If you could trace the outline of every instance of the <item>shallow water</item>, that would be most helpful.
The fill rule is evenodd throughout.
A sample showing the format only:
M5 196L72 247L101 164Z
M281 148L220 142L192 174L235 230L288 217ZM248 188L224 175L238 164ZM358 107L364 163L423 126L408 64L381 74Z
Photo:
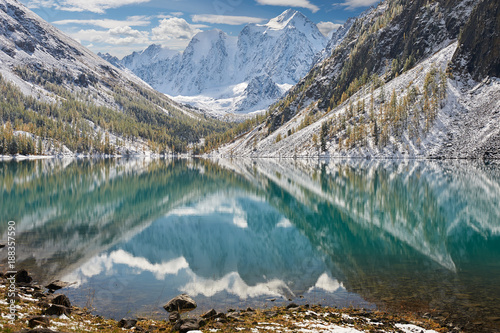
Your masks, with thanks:
M328 162L260 160L222 160L214 162L199 160L128 160L102 161L65 160L6 162L0 164L1 234L6 235L7 221L16 220L18 267L27 267L43 284L58 278L75 284L63 290L76 305L93 307L97 313L116 318L137 315L164 317L163 304L179 293L189 293L198 303L198 310L256 307L267 307L290 302L386 309L396 311L417 311L450 320L473 323L475 328L491 331L500 326L500 167L479 162L332 161Z

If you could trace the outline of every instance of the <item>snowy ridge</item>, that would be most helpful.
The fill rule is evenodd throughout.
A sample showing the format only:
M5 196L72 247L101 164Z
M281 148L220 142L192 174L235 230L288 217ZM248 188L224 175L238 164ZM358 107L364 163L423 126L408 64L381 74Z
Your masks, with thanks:
M6 81L15 85L25 96L33 96L39 101L50 104L58 104L68 94L80 102L95 106L102 106L117 112L123 112L123 107L116 99L116 87L120 87L123 97L130 98L140 90L145 93L158 96L163 106L155 105L158 111L171 116L185 115L191 118L200 119L199 113L192 109L185 108L178 103L156 92L146 83L129 70L120 65L109 55L102 55L106 59L117 64L118 68L92 52L39 17L16 0L0 0L0 75ZM110 144L120 146L120 153L151 153L146 140L121 137L83 117L93 130L95 136L109 136ZM44 153L55 155L60 153L64 155L75 155L64 145L57 151L50 140L43 140ZM50 84L57 85L57 89L50 88ZM162 56L170 55L167 51ZM143 97L137 97L140 102Z
M386 92L395 91L404 95L411 84L415 85L422 91L426 74L433 69L445 70L457 47L457 43L453 43L413 69L387 83L384 87L374 90L373 94L363 89L337 108L306 128L290 135L289 132L299 127L309 110L305 108L288 122L265 138L262 127L258 127L241 138L219 150L219 154L223 156L235 155L253 157L327 157L428 158L436 156L446 156L454 158L464 158L471 157L471 152L479 149L480 143L500 137L500 129L497 124L500 119L500 79L492 78L471 87L471 83L466 84L459 80L447 79L446 98L443 107L439 109L436 120L429 132L420 143L406 135L400 140L390 137L388 145L382 149L377 148L373 141L369 141L368 146L347 151L341 150L335 142L328 142L326 152L320 152L313 142L313 136L320 134L322 124L346 113L351 100L370 100L371 96L380 96L382 88ZM258 143L255 147L255 139Z
M224 156L273 157L334 157L401 158L500 158L500 129L498 125L500 82L498 78L485 76L475 79L483 82L472 81L467 71L470 64L460 64L458 71L455 62L478 58L470 55L480 48L487 54L495 54L495 35L488 30L475 35L471 26L461 35L459 31L475 18L491 21L496 19L495 13L470 0L462 0L455 2L438 2L386 0L344 27L345 33L339 46L319 54L320 60L302 80L289 91L287 95L271 107L265 121L215 153ZM494 66L493 62L483 66L485 71ZM487 0L488 7L494 6L494 1ZM476 44L467 43L472 38Z
M247 24L237 37L232 37L217 29L201 32L195 35L183 53L174 52L154 44L142 52L137 52L122 59L119 63L128 68L154 88L170 96L176 101L207 109L214 114L224 114L228 112L248 113L265 109L280 97L309 71L317 53L325 48L327 41L315 24L299 12L290 9L265 24ZM265 81L265 86L256 85L252 80Z

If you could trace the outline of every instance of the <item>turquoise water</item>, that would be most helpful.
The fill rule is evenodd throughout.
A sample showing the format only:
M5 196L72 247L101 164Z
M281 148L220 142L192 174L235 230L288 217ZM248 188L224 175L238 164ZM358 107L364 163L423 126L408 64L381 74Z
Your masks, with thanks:
M63 160L8 162L0 163L1 235L6 235L8 220L17 221L18 267L27 267L42 284L58 278L75 284L63 290L75 304L94 308L97 313L117 318L134 315L161 317L166 315L161 306L178 293L187 292L198 302L199 312L212 308L223 310L228 308L265 307L293 302L429 313L444 320L467 322L478 330L495 331L500 324L500 166L481 162L454 162L332 161L328 162L260 160L224 160L213 162L198 160L120 160L101 161Z

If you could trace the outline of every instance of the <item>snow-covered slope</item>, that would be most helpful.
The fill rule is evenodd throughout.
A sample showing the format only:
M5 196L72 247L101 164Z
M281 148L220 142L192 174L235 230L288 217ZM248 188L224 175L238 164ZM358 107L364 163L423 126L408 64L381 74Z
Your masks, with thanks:
M72 146L71 151L91 152L107 138L107 145L116 146L119 152L138 152L151 151L148 141L153 141L162 134L169 134L162 139L166 147L171 147L167 140L177 141L177 146L186 145L190 142L197 142L202 136L191 126L213 122L159 93L131 72L113 66L43 20L16 0L0 0L0 83L3 89L8 90L2 109L5 116L2 123L10 119L12 123L22 117L14 132L29 131L31 135L49 137L62 143L61 152L69 152L65 146ZM16 97L21 109L12 109L12 103L6 100ZM52 146L46 146L43 153L56 153ZM30 99L35 96L36 102Z
M339 47L334 50L332 56L321 62L278 103L272 107L266 121L218 151L223 155L274 157L315 156L332 157L343 156L417 158L500 158L500 81L499 77L475 76L479 65L468 66L467 60L491 59L481 63L485 73L495 73L494 56L498 50L495 34L488 29L477 32L470 23L466 26L469 19L487 21L495 28L498 14L492 9L495 1L487 0L479 3L468 0L454 1L415 1L387 0L354 22ZM452 71L454 67L459 67L461 71Z
M327 40L320 32L316 25L299 12L289 9L265 24L248 24L237 37L232 37L219 30L205 31L195 35L182 54L153 45L144 51L127 56L120 63L159 91L172 96L177 101L208 109L216 113L224 113L229 112L246 113L265 109L305 75L310 69L316 54L326 46ZM265 82L264 88L256 83Z

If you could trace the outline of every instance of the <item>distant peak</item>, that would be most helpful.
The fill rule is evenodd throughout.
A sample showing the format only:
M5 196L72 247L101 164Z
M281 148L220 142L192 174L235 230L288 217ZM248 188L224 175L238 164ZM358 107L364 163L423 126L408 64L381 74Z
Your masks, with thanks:
M288 9L278 16L272 19L266 24L264 25L272 29L279 30L283 29L296 20L309 21L307 17L300 12L292 9Z
M304 16L303 15L303 14L296 10L290 8L290 9L285 10L284 12L277 17L275 18L282 21L287 21L297 14Z
M146 49L153 49L151 50L156 49L160 49L163 47L159 44L152 44Z
M196 34L195 37L211 38L212 39L219 38L222 36L226 35L226 33L219 29L215 28L214 29L202 31Z

